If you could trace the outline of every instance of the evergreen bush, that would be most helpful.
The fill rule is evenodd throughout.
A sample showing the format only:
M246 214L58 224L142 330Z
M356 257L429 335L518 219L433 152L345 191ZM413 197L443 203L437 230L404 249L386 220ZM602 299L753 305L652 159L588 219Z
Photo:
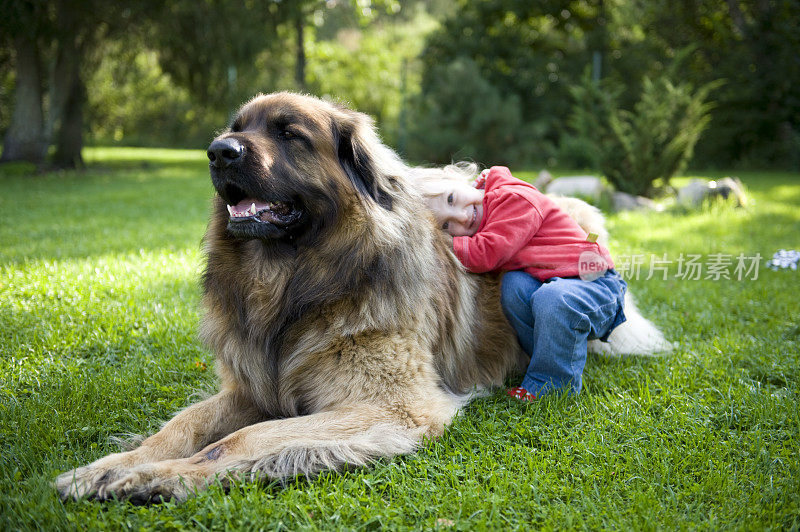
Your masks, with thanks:
M665 187L670 178L685 169L692 156L694 147L709 122L711 105L707 100L709 94L720 82L708 83L696 89L688 82L674 83L666 75L656 79L644 78L640 97L631 111L621 108L619 102L622 88L609 82L595 83L586 73L581 82L570 89L574 107L568 123L572 133L561 145L562 157L573 163L586 163L600 170L618 190L637 195L652 196L655 191L654 183L659 179Z

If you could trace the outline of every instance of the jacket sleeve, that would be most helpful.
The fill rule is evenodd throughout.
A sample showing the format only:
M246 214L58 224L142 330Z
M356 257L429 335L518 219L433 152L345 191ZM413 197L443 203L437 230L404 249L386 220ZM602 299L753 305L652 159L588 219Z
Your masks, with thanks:
M453 248L457 257L467 270L474 273L483 273L495 270L510 260L526 245L541 226L543 218L539 211L526 199L513 192L508 192L493 200L492 214L481 231L472 236L457 237L453 238Z

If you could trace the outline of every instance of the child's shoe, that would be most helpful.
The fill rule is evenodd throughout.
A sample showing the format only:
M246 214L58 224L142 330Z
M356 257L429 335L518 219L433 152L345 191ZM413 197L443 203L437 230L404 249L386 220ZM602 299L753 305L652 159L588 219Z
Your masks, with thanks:
M523 401L534 401L536 398L536 396L532 394L525 389L521 387L514 387L507 390L507 395Z

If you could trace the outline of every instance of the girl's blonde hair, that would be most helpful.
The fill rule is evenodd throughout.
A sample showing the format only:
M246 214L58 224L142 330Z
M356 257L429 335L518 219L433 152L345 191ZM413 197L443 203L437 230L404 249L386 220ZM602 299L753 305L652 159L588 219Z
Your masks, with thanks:
M411 181L425 199L431 198L437 196L445 191L455 182L460 184L471 185L480 173L478 164L471 162L457 162L441 168L429 168L417 167L411 169Z

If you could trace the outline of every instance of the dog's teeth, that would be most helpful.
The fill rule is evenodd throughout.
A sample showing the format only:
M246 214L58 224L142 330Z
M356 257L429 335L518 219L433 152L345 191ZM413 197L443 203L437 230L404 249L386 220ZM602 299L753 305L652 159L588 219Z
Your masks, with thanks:
M231 205L227 205L227 209L229 213L229 215L234 216L234 212L232 207Z
M252 215L256 214L256 207L255 203L252 203L249 210Z

